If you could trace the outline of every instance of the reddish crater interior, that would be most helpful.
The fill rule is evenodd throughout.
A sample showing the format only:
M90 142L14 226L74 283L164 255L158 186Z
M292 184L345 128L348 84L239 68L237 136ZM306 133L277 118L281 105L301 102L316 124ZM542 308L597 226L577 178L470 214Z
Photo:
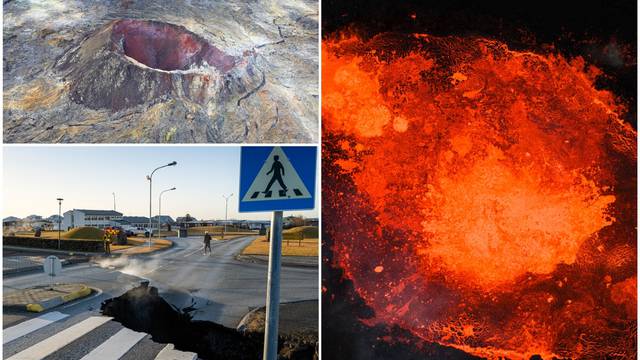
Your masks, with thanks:
M151 68L168 71L181 70L186 70L194 66L200 66L207 63L223 72L231 70L235 64L235 57L226 54L200 37L188 31L182 27L160 22L140 20L119 20L113 25L112 39L116 44L120 44L125 55Z

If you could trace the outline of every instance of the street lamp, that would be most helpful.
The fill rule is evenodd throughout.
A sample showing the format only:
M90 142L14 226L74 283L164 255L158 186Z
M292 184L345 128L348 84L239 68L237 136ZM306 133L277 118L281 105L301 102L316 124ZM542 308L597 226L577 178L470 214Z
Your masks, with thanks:
M115 192L112 193L113 197L113 210L116 211L116 197Z
M61 240L61 207L62 201L65 199L61 198L57 198L57 200L59 203L59 208L58 227L58 250L60 250Z
M161 204L162 194L166 192L176 190L176 189L174 186L173 188L167 189L161 192L159 196L159 206L158 225L158 238L160 238L161 224Z
M225 221L224 228L222 236L222 239L224 239L224 235L226 232L227 228L227 215L228 203L228 199L232 197L233 195L233 193L227 196L223 195L223 197L225 200Z
M149 230L148 247L151 247L152 223L152 177L155 172L156 171L162 168L170 166L175 166L178 162L174 161L170 163L159 167L153 170L150 175L147 175L147 180L149 180L150 189L149 196Z

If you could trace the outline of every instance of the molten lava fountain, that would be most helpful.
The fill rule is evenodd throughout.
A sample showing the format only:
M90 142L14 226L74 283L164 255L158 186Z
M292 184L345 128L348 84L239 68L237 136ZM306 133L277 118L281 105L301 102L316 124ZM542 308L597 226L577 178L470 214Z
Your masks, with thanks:
M612 92L599 89L593 84L603 73L580 58L568 59L558 55L513 51L500 42L479 38L436 37L420 34L405 36L386 34L366 41L354 36L344 36L323 42L322 61L324 148L323 227L333 243L334 266L341 268L376 315L366 322L400 325L426 341L452 346L482 357L519 359L539 355L548 360L554 357L630 359L636 357L636 130L621 120L626 108ZM331 185L348 182L350 191Z

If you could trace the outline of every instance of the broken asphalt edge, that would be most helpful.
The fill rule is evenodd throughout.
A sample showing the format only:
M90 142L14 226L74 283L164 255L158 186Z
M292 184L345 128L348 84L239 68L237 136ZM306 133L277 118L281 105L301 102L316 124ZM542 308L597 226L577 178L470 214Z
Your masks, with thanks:
M260 306L254 308L250 311L244 315L236 327L236 328L240 333L244 334L246 330L247 326L246 324L250 317L255 313L265 307Z
M236 327L236 328L240 333L244 333L246 330L247 326L246 324L247 322L253 314L261 310L267 308L264 306L259 306L254 308L244 315ZM315 301L313 300L320 301L316 299L307 299L305 300L299 300L284 302L280 302L279 306L290 304L294 304L304 302L311 301Z
M48 300L34 303L30 303L26 305L26 310L32 312L41 312L61 305L72 301L78 299L83 298L91 294L92 289L86 285L82 284L82 288L74 292L64 295L58 296Z

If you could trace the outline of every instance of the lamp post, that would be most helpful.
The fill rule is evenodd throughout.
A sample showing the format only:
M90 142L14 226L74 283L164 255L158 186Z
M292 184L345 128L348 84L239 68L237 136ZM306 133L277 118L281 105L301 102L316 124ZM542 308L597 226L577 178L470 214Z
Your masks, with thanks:
M226 233L227 227L227 215L228 203L228 199L232 197L233 195L233 193L227 196L223 195L223 197L225 200L225 221L224 228L222 236L222 239L224 239L224 234Z
M162 168L170 166L175 166L178 162L174 161L170 163L159 167L153 170L150 175L147 175L147 179L149 182L150 189L149 194L149 230L148 247L152 246L151 245L152 227L152 177L155 172L156 171Z
M58 250L60 250L61 240L61 206L63 199L64 198L57 198L57 200L59 204L59 208L58 227Z
M159 206L158 225L158 238L160 238L161 224L161 204L162 194L166 192L176 190L176 189L174 186L173 188L167 189L161 192L159 196Z
M116 211L116 197L115 192L112 193L113 197L113 210Z

